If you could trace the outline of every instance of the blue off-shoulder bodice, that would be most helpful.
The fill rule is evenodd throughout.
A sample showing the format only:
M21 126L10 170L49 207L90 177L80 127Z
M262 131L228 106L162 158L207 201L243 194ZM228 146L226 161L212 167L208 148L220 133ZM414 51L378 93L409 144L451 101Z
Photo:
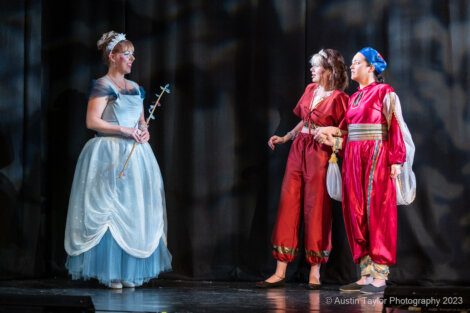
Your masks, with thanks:
M110 79L106 75L94 81L90 95L90 98L107 96L107 105L102 115L102 119L112 124L131 128L136 127L143 109L143 103L144 93L142 88L138 86L135 82L131 82L133 88L126 92L119 91Z

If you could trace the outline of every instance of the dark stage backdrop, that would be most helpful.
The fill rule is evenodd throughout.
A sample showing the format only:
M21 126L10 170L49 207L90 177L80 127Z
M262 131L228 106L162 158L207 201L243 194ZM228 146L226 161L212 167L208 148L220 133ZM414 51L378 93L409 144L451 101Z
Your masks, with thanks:
M164 100L151 129L151 145L162 169L166 190L169 230L167 236L175 270L164 277L191 279L255 280L272 273L275 263L270 254L270 240L289 143L270 153L266 143L271 134L285 134L297 122L291 111L310 79L308 57L321 48L335 48L342 52L349 63L355 52L366 44L376 47L390 64L386 78L401 98L404 115L416 143L415 171L418 183L417 198L411 206L399 207L398 264L392 268L391 281L398 283L435 284L464 284L470 282L470 135L470 3L466 1L424 0L385 1L381 0L273 0L175 1L113 0L103 1L2 0L0 10L0 76L0 279L65 276L63 238L68 201L75 164L82 147L93 134L84 127L87 95L91 80L106 73L94 44L103 32L111 30L125 32L135 45L137 59L130 77L147 89L148 105L161 84L170 83L173 91ZM346 241L339 202L335 204L333 229L334 249L329 263L321 269L323 282L339 283L350 281L357 276ZM294 280L304 280L309 270L301 256L289 269L288 276ZM354 92L356 85L352 82L348 93Z

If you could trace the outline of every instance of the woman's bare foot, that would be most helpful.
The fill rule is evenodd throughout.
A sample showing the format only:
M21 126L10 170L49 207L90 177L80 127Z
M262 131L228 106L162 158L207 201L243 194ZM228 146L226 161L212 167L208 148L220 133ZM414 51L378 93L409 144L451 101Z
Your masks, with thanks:
M309 277L309 284L312 284L317 285L321 284L320 279L320 264L313 264L311 267Z
M285 277L276 274L275 272L274 274L267 279L265 281L269 283L275 283L280 281L284 279L286 277L284 276Z
M274 274L267 279L265 281L269 283L274 283L283 280L285 277L287 267L287 263L285 262L277 261L276 270Z

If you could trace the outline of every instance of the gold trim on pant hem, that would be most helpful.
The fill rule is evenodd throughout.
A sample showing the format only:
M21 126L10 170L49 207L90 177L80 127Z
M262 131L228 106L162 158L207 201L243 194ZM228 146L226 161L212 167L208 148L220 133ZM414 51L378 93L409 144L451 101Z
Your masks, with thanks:
M305 250L306 254L307 257L311 257L324 258L329 257L330 253L331 252L327 250L317 251L309 250Z
M295 256L298 254L298 248L292 248L283 246L279 246L273 245L273 251L278 253L280 254L284 254L288 255Z

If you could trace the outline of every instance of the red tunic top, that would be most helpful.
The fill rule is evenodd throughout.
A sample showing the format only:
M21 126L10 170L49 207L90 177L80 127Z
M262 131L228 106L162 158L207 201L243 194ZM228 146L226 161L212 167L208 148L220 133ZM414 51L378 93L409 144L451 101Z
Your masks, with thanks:
M373 83L361 89L360 89L350 97L348 109L346 113L345 121L347 125L356 124L380 124L385 125L388 130L388 165L404 163L406 156L406 149L398 123L395 117L393 115L390 125L387 124L387 120L383 112L383 103L385 98L389 93L394 92L393 88L387 84Z
M310 121L319 126L337 126L346 131L346 125L344 119L344 113L346 110L348 102L348 97L343 91L335 90L332 94L317 105L313 111L310 110L310 106L314 96L314 92L318 85L317 83L312 83L307 86L303 95L298 102L293 111L296 115L305 121Z

